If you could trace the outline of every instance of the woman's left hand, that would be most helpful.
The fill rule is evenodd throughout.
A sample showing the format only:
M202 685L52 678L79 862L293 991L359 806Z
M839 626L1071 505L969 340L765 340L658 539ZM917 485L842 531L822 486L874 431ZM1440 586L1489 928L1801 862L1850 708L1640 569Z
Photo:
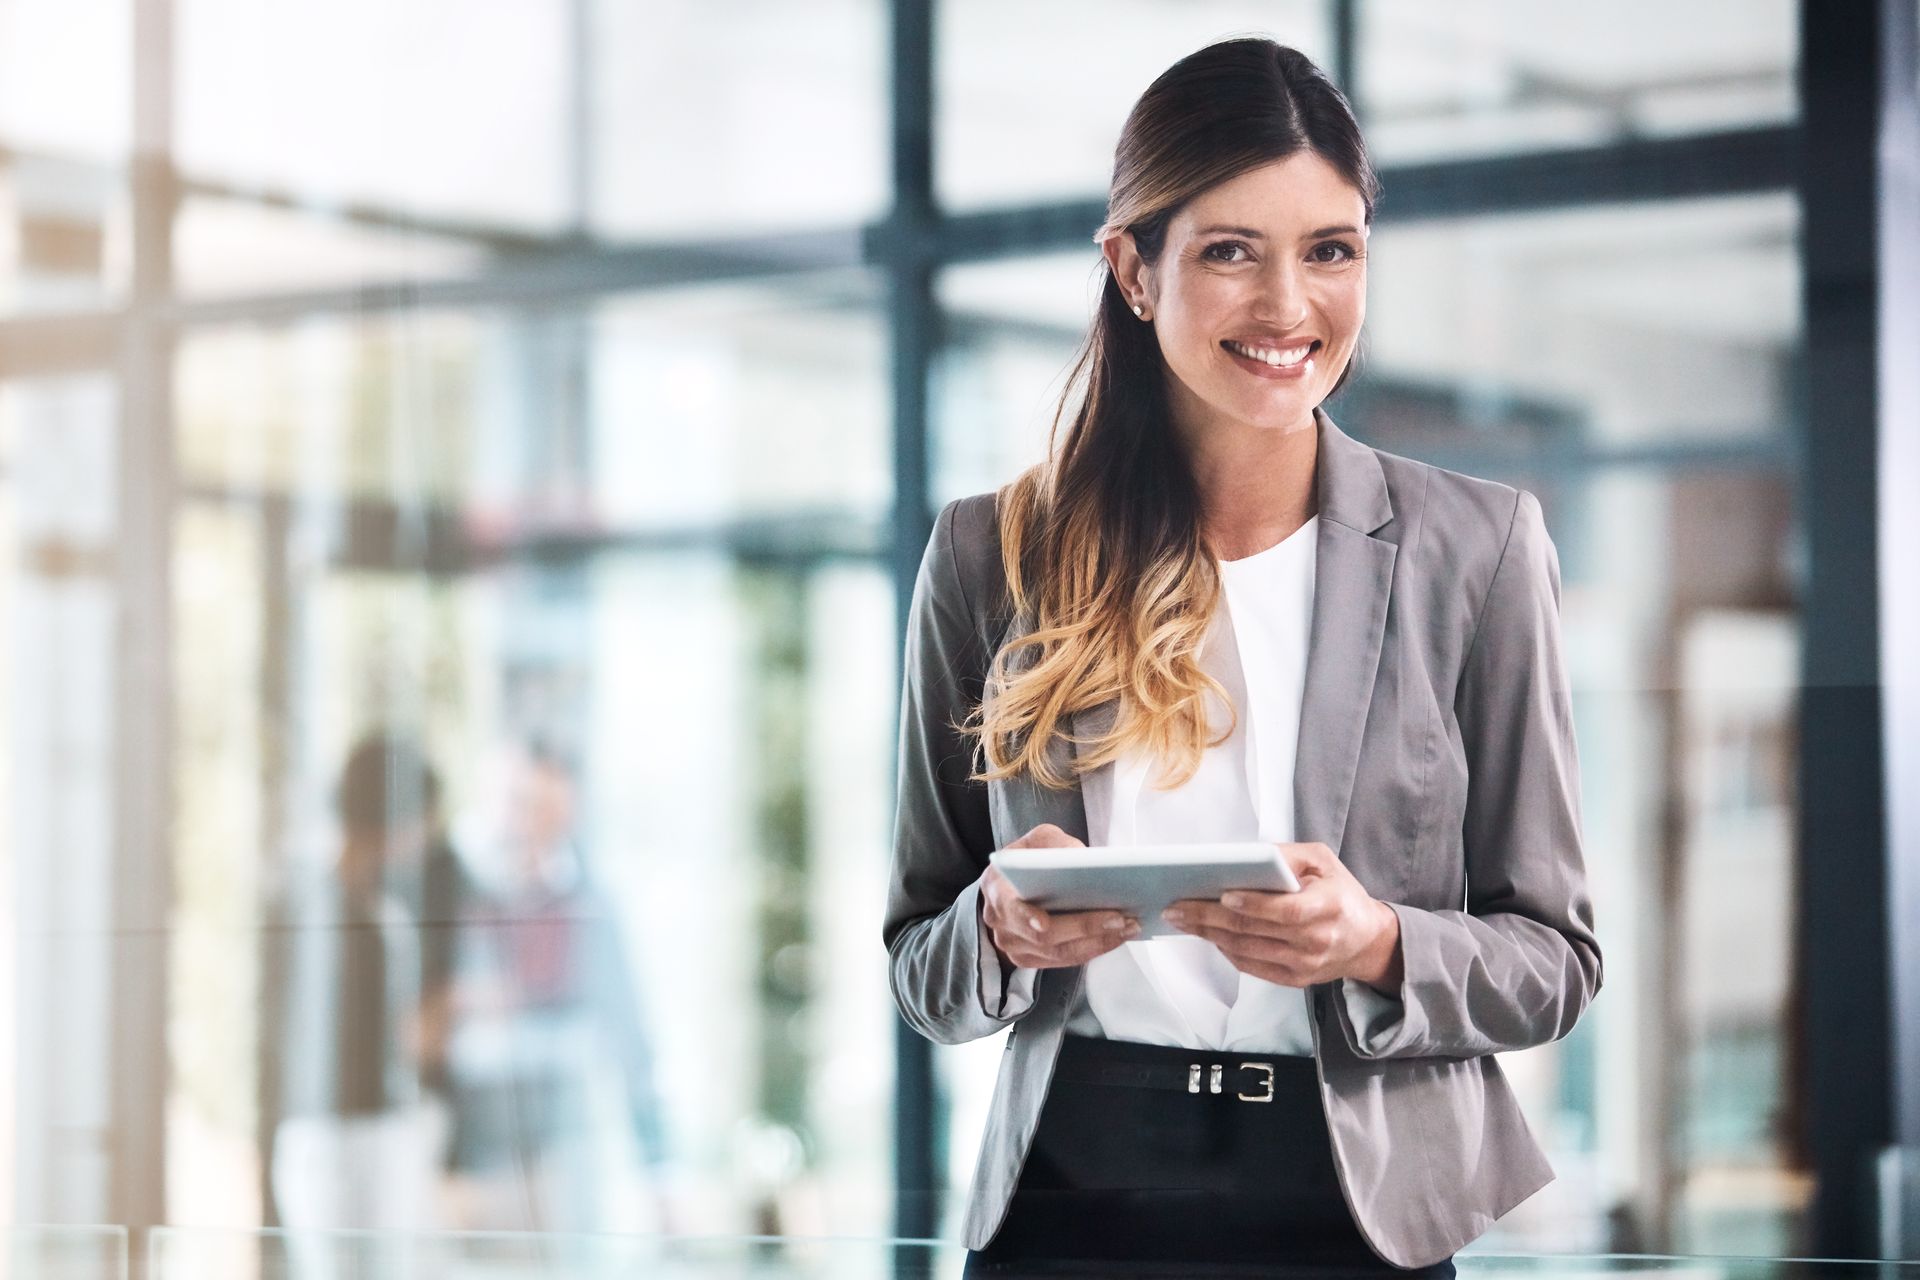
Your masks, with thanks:
M1278 844L1302 885L1299 893L1244 891L1227 892L1219 902L1187 899L1169 906L1163 917L1177 929L1212 942L1237 970L1283 986L1302 987L1349 977L1361 980L1388 994L1397 993L1402 973L1398 917L1387 904L1371 897L1327 846L1319 843Z

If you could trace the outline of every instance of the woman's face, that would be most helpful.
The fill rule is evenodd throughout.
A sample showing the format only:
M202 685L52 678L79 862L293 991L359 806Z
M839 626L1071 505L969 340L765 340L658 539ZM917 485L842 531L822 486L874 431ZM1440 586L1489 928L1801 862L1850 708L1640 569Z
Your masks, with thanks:
M1176 427L1191 440L1216 429L1292 430L1312 426L1312 410L1330 394L1352 354L1365 316L1366 231L1363 197L1328 162L1306 150L1233 178L1195 197L1171 219L1162 256L1151 268L1142 263L1129 233L1104 242L1110 264L1130 304L1138 302L1153 325L1168 372L1168 393Z

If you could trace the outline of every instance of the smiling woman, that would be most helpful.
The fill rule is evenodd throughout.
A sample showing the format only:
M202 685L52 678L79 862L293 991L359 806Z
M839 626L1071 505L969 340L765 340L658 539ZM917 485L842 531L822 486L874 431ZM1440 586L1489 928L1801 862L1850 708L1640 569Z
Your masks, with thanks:
M1099 304L1061 404L1048 457L999 490L947 504L923 558L909 617L893 876L884 931L897 1007L924 1036L951 1044L1011 1028L966 1214L971 1271L1065 1262L1102 1272L1239 1262L1266 1276L1295 1264L1452 1274L1452 1254L1553 1177L1492 1055L1565 1037L1599 988L1601 969L1582 857L1575 744L1558 632L1558 562L1531 494L1376 451L1344 435L1320 406L1348 377L1366 313L1366 246L1379 189L1347 102L1305 55L1264 39L1235 39L1200 49L1159 76L1123 126L1110 190ZM1142 939L1140 923L1113 909L1054 913L1019 898L987 860L996 848L1248 841L1276 843L1302 883L1297 893L1234 892L1165 913L1181 936Z
M1303 54L1265 40L1239 40L1214 45L1169 68L1134 106L1117 149L1107 220L1095 235L1109 269L1096 315L1062 403L1052 463L1028 470L1003 491L998 519L1012 604L1038 624L1021 644L1001 651L995 698L974 715L992 780L1029 767L1049 786L1065 780L1043 751L1060 714L1130 689L1107 741L1090 744L1082 768L1097 768L1131 748L1171 754L1174 786L1196 769L1209 737L1202 691L1218 690L1197 661L1220 590L1214 558L1237 559L1280 542L1312 516L1316 407L1345 384L1365 313L1365 238L1380 188L1345 100ZM1008 664L1030 650L1037 660L1017 675Z
M1196 196L1170 220L1159 244L1122 229L1104 230L1101 241L1113 275L1143 321L1153 323L1171 376L1168 387L1174 419L1190 449L1234 434L1253 442L1261 431L1310 429L1313 410L1344 378L1365 317L1365 201L1340 172L1312 151L1302 151L1237 176Z

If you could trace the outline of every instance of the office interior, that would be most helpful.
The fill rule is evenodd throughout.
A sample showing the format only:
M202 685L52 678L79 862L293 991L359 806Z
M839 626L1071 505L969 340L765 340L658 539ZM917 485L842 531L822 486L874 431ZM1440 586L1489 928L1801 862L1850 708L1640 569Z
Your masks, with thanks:
M1259 31L1307 51L1351 97L1382 177L1359 373L1327 410L1366 443L1533 490L1558 547L1604 990L1573 1035L1502 1061L1559 1176L1481 1241L1514 1252L1920 1255L1920 584L1920 387L1920 166L1913 0L1620 0L1600 7L1416 0L649 0L0 0L0 1145L0 1221L249 1230L351 1215L274 1177L288 1142L285 1078L360 1061L401 1104L361 1156L383 1226L421 1230L953 1237L1002 1043L931 1047L895 1017L881 949L905 603L935 511L1037 462L1090 305L1112 145L1133 96L1170 61L1222 35ZM337 875L349 763L372 741L423 765L383 796L418 822L397 915L300 917ZM328 1016L348 995L288 974L371 931L385 938L385 1026ZM465 887L455 903L430 885L434 857Z

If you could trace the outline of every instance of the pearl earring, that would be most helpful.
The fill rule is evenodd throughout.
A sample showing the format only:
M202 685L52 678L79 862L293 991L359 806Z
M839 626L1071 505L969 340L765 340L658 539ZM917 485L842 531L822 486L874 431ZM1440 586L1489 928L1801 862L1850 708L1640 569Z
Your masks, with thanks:
M1143 306L1140 304L1133 304L1132 310L1136 317L1143 317Z

